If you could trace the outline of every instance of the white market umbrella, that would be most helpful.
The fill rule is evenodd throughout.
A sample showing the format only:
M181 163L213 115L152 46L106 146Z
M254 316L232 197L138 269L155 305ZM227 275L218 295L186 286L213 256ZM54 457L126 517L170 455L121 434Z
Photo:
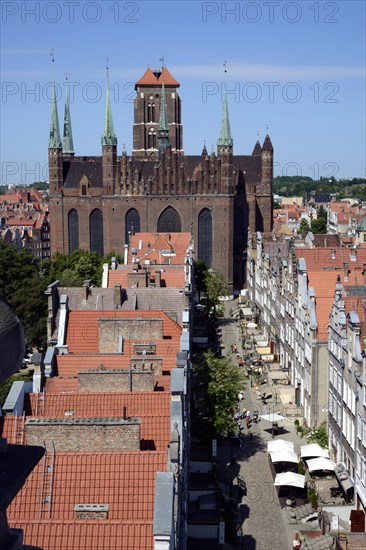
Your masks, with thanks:
M281 439L276 439L267 442L267 451L268 453L285 450L289 450L293 451L294 449L294 444L293 442Z
M247 328L257 328L257 324L253 322L250 322L246 324Z
M329 450L327 449L322 448L320 445L316 443L311 443L313 444L309 444L302 446L301 445L300 454L301 458L314 457L322 457L329 458Z
M307 460L307 464L309 469L309 471L324 470L329 471L334 471L336 463L325 457L318 457L316 458Z
M294 472L284 472L276 475L274 483L275 486L291 486L295 487L304 488L305 486L305 476L300 474L292 473Z
M272 413L260 415L260 418L267 421L272 422L277 422L285 420L285 419L286 418L278 413L274 412Z
M293 450L288 449L284 449L279 451L273 452L270 453L272 463L287 462L295 463L299 463L299 460L296 454Z

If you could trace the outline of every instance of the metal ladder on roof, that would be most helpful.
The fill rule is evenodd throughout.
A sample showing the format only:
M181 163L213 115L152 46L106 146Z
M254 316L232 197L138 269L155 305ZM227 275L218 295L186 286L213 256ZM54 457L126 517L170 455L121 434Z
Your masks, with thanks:
M41 477L40 495L39 506L39 518L43 518L50 519L51 515L52 498L53 482L54 466L55 458L55 449L53 441L52 444L52 452L46 452L43 461Z

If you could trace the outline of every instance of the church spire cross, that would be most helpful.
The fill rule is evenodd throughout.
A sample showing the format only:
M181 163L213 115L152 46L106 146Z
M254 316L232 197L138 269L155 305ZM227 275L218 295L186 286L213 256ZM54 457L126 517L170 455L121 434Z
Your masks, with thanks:
M218 140L218 146L228 146L233 147L233 140L231 134L228 107L226 89L225 93L223 106L222 119L220 136Z
M113 121L111 108L110 97L109 74L109 65L107 57L107 64L106 68L107 76L106 102L105 118L104 127L104 133L102 137L102 145L110 145L117 146L117 138L114 131Z
M74 155L73 137L72 133L71 118L69 100L69 90L68 77L66 73L66 94L64 116L63 141L63 153L71 155Z

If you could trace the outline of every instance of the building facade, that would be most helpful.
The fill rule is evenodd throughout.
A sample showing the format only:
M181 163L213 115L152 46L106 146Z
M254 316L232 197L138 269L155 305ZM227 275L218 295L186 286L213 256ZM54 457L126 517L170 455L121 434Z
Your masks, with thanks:
M226 96L224 100L220 136L217 143L217 152L208 153L205 146L199 156L184 155L179 84L165 68L153 71L149 68L135 86L136 94L134 107L133 150L129 157L124 149L119 156L117 149L117 138L114 131L110 101L109 85L107 86L105 123L100 157L76 156L74 152L68 94L66 98L63 142L60 136L55 93L53 97L49 146L49 162L51 233L51 252L70 253L79 248L95 251L102 255L110 251L122 254L130 234L141 231L165 233L180 232L191 232L194 238L197 257L220 272L228 282L229 290L242 288L245 277L244 267L248 230L269 232L272 228L273 147L268 134L262 146L257 142L251 155L244 156L234 155Z

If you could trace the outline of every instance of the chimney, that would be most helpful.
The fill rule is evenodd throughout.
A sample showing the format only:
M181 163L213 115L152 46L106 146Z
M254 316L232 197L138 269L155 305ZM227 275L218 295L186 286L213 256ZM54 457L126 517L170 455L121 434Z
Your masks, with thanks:
M160 288L161 286L161 272L162 271L159 270L155 271L155 286L156 288Z
M83 290L83 300L87 300L88 298L89 293L90 295L90 290L91 280L85 280L82 286Z
M126 406L123 406L123 420L127 420L127 417Z
M171 234L167 233L169 234L166 234L166 238L168 241L169 243L171 239Z
M116 309L120 308L122 304L122 299L121 284L116 284L114 287L114 291L113 295L114 303Z
M345 282L348 282L348 264L347 262L343 262L343 268L344 278Z

